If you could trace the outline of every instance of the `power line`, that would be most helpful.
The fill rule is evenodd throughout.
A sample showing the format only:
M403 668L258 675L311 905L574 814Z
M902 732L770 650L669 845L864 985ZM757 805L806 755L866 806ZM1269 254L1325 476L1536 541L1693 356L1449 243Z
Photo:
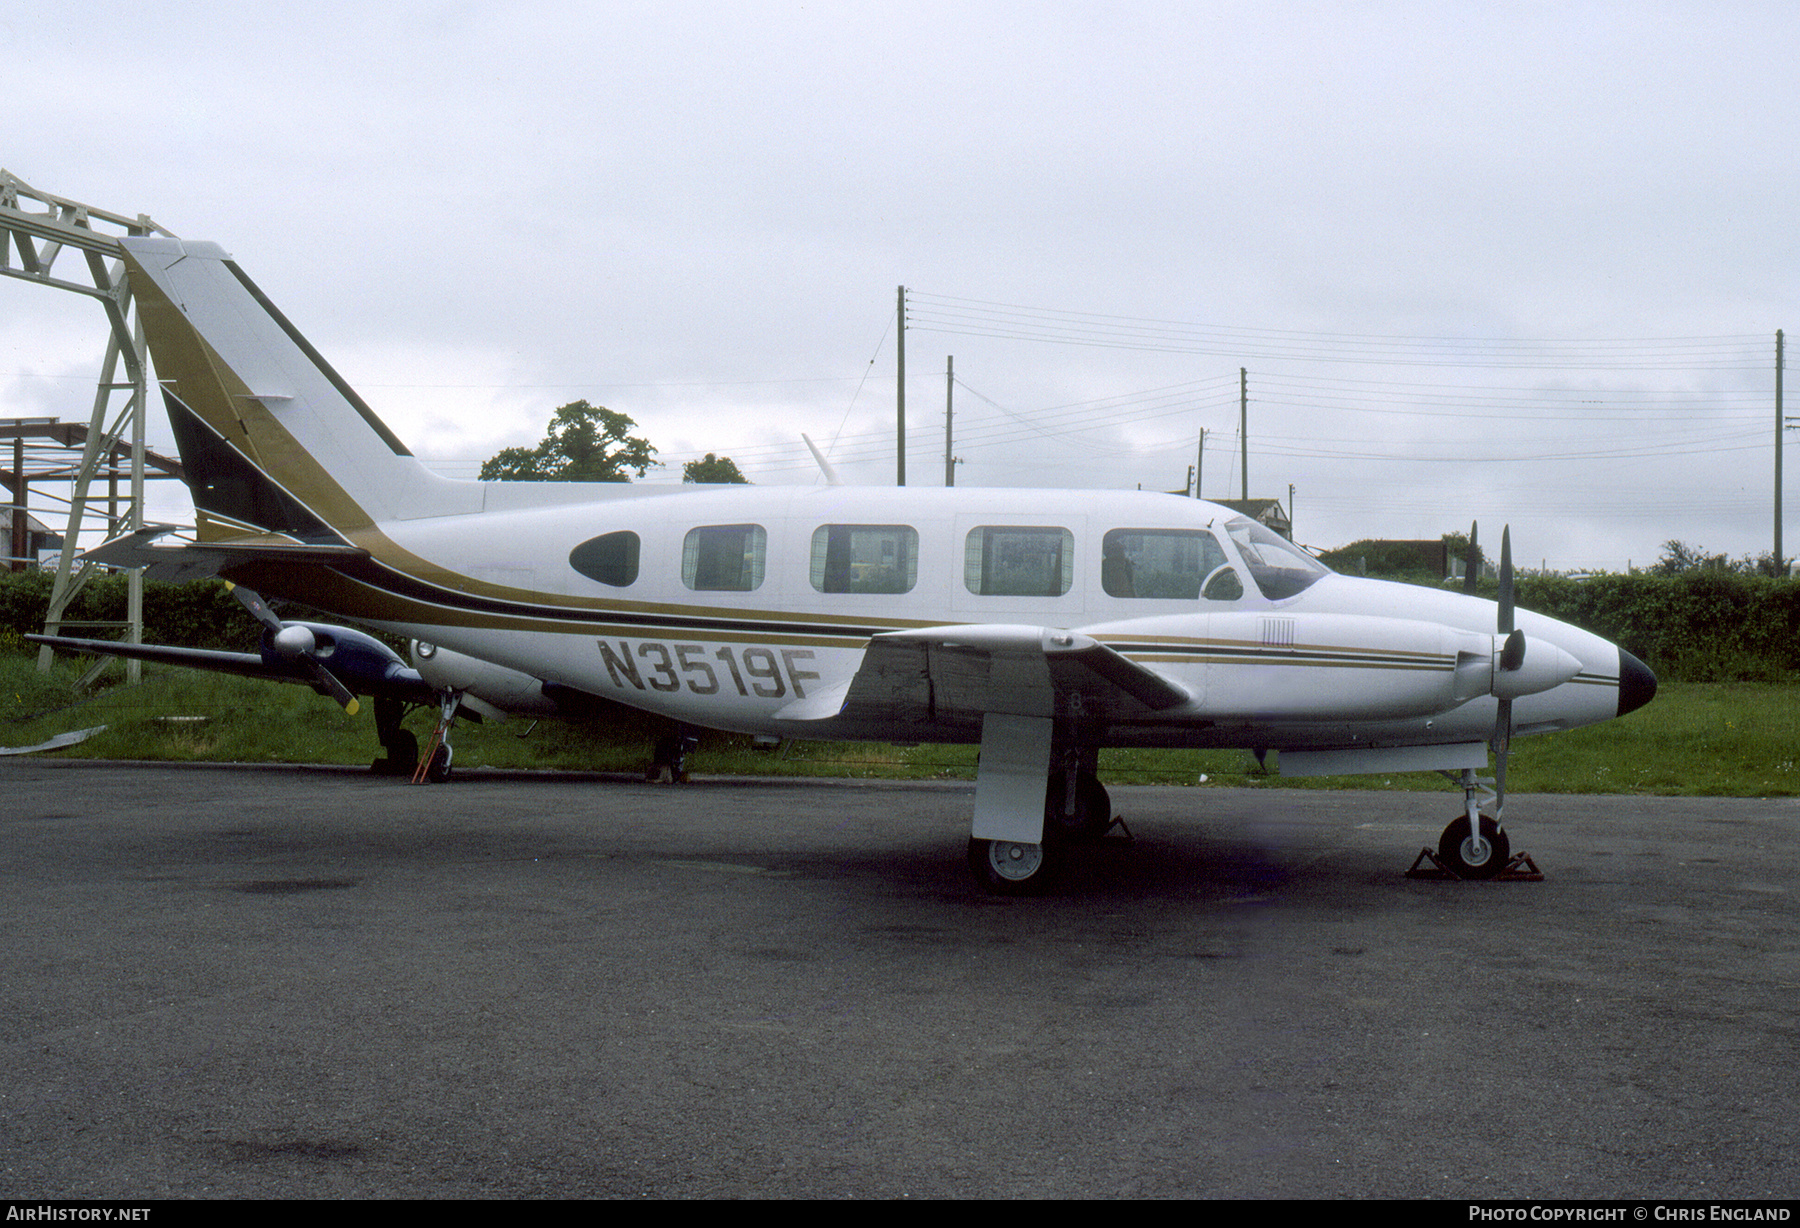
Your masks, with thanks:
M1765 360L1766 337L1742 334L1656 338L1527 339L1438 336L1383 336L1252 328L1040 308L912 292L908 325L915 330L1067 345L1229 357L1242 361L1272 360L1431 367L1562 369L1750 369Z

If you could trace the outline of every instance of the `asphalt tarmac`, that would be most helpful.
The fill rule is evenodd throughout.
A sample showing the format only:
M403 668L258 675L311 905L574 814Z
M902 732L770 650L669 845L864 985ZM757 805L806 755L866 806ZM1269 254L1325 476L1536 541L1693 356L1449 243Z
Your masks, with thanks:
M491 1196L1383 1196L1465 1198L1770 1198L1799 1194L1800 802L1519 795L1508 800L1513 849L1533 854L1542 883L1411 881L1403 873L1457 809L1458 795L1114 787L1133 840L1108 840L1052 898L1002 902L975 891L963 861L973 786L758 780L663 786L572 774L478 773L419 788L345 769L118 764L30 759L0 761L0 1198Z

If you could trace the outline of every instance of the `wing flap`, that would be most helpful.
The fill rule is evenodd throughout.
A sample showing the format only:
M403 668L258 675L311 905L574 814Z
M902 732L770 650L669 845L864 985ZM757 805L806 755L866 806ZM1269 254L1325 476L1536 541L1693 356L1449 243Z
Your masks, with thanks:
M835 692L820 693L819 701L783 714L793 719L826 719L839 716L857 722L978 724L987 714L1052 718L1077 703L1085 715L1102 719L1138 716L1191 702L1189 692L1173 680L1078 632L1030 625L973 624L932 627L878 635L869 641L860 667L835 705Z

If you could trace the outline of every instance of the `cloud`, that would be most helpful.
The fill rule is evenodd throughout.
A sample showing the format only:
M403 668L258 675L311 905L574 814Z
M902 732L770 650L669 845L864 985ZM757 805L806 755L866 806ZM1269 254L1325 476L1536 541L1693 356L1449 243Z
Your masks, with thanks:
M837 443L849 477L892 480L893 290L1074 314L1282 334L1289 344L1146 349L949 330L921 319L908 337L913 480L941 474L944 357L957 357L960 483L1178 486L1206 427L1209 492L1237 454L1236 371L1249 368L1252 494L1296 495L1304 537L1327 546L1365 536L1423 536L1504 518L1530 525L1554 566L1621 566L1680 536L1740 555L1768 547L1773 331L1794 321L1795 238L1782 211L1799 185L1779 149L1797 88L1782 59L1800 18L1782 6L1154 5L633 5L186 6L175 15L102 0L78 32L48 10L7 16L11 125L0 163L36 186L221 242L420 452L452 466L538 435L554 406L581 397L631 413L672 462L706 450L735 455L755 480L815 480L799 432ZM44 370L64 377L104 336L47 303L50 291L0 283L0 412L36 412ZM1539 367L1440 362L1441 340L1513 346ZM1571 367L1567 347L1599 339L1639 343L1637 355ZM1189 401L1156 402L1157 389L1193 386ZM1669 339L1716 338L1710 355Z

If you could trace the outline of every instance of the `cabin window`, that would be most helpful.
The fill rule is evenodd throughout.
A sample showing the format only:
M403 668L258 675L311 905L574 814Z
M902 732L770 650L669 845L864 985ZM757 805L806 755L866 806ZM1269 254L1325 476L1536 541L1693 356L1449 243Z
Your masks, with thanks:
M763 581L766 553L766 532L760 525L741 524L702 527L691 530L683 541L682 578L688 588L698 591L749 591L757 589Z
M970 531L965 543L965 583L970 592L980 595L1055 597L1068 593L1073 579L1073 537L1069 530L1059 527L982 526Z
M623 588L634 583L638 575L640 538L635 532L620 531L583 541L570 552L569 565L579 573L603 584Z
M1214 534L1203 530L1118 529L1108 532L1103 539L1102 587L1112 597L1142 599L1195 599L1202 595L1202 586L1217 569L1227 566L1227 559ZM1217 600L1220 584L1207 585L1206 597Z
M823 525L812 536L810 579L814 589L823 593L903 594L912 590L917 580L918 534L912 527L901 525Z

